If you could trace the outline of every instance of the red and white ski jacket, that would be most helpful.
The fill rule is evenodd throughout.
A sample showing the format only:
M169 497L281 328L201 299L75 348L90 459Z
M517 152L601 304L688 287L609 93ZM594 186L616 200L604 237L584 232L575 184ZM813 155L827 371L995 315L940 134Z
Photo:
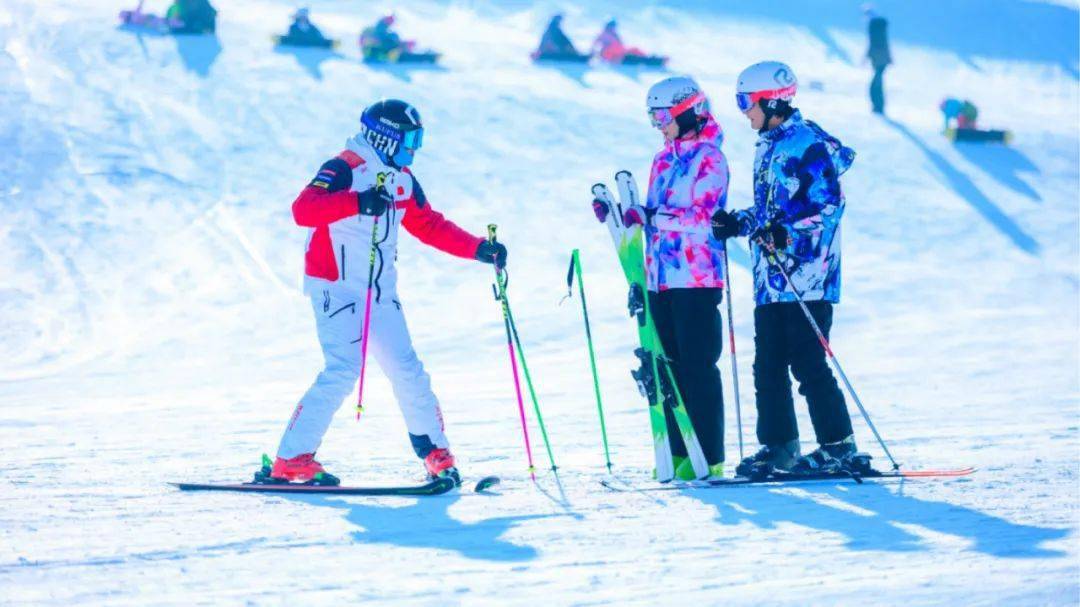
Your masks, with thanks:
M384 164L366 141L354 138L349 140L345 151L323 164L316 176L292 204L293 217L298 225L310 228L306 247L304 290L308 294L320 290L350 291L356 293L366 291L372 243L372 231L376 228L375 275L376 298L386 294L395 297L397 276L395 266L399 224L422 242L458 257L473 259L483 239L470 234L432 209L416 179L408 169L398 171ZM396 202L379 218L358 215L358 193L378 185L384 185Z

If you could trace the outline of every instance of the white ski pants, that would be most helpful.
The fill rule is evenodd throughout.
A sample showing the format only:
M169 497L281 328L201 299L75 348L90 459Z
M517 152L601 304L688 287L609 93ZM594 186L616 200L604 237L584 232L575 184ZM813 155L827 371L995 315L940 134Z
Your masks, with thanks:
M278 457L290 458L317 450L334 414L357 385L360 371L361 336L366 293L356 294L320 290L310 293L319 339L326 364L312 385L299 401L287 426L278 449ZM380 303L372 301L367 373L370 378L372 357L391 382L394 394L403 415L414 449L421 458L434 448L448 448L448 441L444 434L442 414L437 399L432 391L429 376L415 353L401 307L394 294L383 291Z

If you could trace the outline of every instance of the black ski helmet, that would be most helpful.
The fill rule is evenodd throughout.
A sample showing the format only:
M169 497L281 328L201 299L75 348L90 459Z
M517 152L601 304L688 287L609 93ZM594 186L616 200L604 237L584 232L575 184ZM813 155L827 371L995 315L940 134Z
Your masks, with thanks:
M367 107L361 115L362 137L370 144L385 164L400 170L412 163L415 151L421 147L423 138L423 124L419 113L412 105L397 99L384 99Z

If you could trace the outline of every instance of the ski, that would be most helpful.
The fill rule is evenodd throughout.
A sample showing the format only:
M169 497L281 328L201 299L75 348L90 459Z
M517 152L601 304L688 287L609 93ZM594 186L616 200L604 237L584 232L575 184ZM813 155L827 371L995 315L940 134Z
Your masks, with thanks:
M501 483L501 479L496 476L487 476L478 480L475 485L473 491L477 493L483 492Z
M420 485L371 487L338 486L292 483L239 483L235 484L191 483L169 483L183 491L217 491L263 493L312 494L382 496L427 496L445 494L456 487L452 478L439 478Z
M670 411L678 427L695 473L700 479L709 475L708 466L685 408L672 371L665 355L653 322L648 303L644 247L644 232L641 225L627 226L622 221L623 207L639 204L638 189L629 171L620 171L614 175L621 199L617 202L605 184L595 184L592 189L593 197L608 205L609 211L605 220L617 252L620 263L630 288L629 297L630 314L636 321L641 347L634 352L640 361L640 368L632 373L642 395L648 399L657 478L662 481L674 479L674 467L664 410Z
M373 487L335 486L295 483L249 483L227 484L203 483L169 483L182 491L225 491L238 492L312 494L383 496L427 496L444 494L455 488L454 480L447 478L440 478L420 485ZM475 483L473 492L482 493L502 482L498 476L484 476Z
M600 481L601 485L614 492L667 491L706 489L753 485L779 485L810 482L849 481L859 484L869 481L877 481L895 479L915 479L955 478L967 476L975 472L976 468L948 469L904 470L893 472L875 472L864 474L834 474L800 475L790 474L774 475L759 479L753 479L745 477L736 477L703 481L676 482L662 485L635 486L628 483L619 483L605 479Z

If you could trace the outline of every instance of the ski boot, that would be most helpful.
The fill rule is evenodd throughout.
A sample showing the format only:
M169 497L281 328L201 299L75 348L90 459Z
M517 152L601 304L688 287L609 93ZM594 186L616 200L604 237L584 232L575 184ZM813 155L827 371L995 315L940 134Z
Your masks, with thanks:
M340 484L340 479L326 472L321 464L314 459L314 453L309 454L302 454L289 459L278 457L271 463L270 458L264 454L261 469L255 474L254 482L259 484L290 483L296 483L326 486L336 486Z
M678 461L675 470L675 479L687 481L697 480L697 475L689 458L680 458L676 457ZM724 463L720 462L709 466L709 474L704 480L715 480L723 477Z
M858 471L852 469L850 465L857 465L865 457L865 467L869 467L868 456L858 454L853 434L840 441L824 444L812 452L799 458L791 468L790 473L803 475L812 474L840 474L859 475Z
M678 479L678 469L682 466L684 462L688 462L688 458L679 456L672 455L672 465L675 472L675 476L674 478ZM658 480L657 468L653 467L651 473L651 478L654 480Z
M801 451L799 441L795 439L784 443L765 445L754 455L743 459L736 468L736 475L756 479L763 478L775 471L788 471L796 462L800 456Z
M437 448L431 451L424 459L424 464L430 479L434 480L443 477L448 477L453 479L456 486L460 486L462 482L459 472L455 466L455 460L449 449Z

